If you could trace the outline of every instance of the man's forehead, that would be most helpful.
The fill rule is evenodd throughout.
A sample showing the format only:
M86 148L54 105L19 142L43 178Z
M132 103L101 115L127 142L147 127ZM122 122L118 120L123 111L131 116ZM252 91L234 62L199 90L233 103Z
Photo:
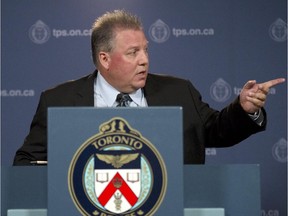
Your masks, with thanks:
M141 30L125 29L127 30L118 30L116 33L115 38L116 42L121 42L125 44L130 46L132 44L136 44L133 46L145 45L145 47L148 43L148 40L147 40L145 35L143 31Z
M116 36L118 35L122 35L137 34L141 34L145 35L143 31L144 30L138 29L128 29L118 28L115 30L115 34Z

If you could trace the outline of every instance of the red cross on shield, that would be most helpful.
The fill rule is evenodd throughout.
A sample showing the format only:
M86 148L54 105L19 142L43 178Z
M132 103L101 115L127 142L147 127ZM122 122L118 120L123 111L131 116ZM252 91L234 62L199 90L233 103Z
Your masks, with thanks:
M107 158L107 154L97 154L95 158L95 167L94 171L95 181L95 193L98 200L101 205L107 210L113 213L119 214L127 211L131 209L137 202L140 195L141 187L141 177L140 156L137 155L137 158L126 164L120 165L118 166L112 163L113 162L107 164L107 159L105 165L103 162L103 158L106 157ZM123 155L111 155L110 153L109 158L115 158L112 160L116 160L115 157L119 157ZM115 170L115 166L119 168Z

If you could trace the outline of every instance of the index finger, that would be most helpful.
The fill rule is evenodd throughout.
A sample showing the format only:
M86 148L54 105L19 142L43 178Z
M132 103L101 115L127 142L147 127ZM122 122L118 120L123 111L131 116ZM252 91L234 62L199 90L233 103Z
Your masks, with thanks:
M285 82L285 78L278 78L276 79L267 81L267 82L262 83L263 86L267 88L270 88L281 83Z

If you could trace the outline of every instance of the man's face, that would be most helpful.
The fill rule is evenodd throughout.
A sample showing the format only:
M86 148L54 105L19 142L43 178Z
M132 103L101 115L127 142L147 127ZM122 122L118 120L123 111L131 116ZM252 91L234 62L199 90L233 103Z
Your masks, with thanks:
M113 50L107 54L107 65L105 73L103 75L107 82L114 87L120 92L129 93L136 91L136 90L145 86L147 76L148 72L148 67L149 63L147 49L148 43L144 34L143 31L135 30L118 30L115 37L114 46Z

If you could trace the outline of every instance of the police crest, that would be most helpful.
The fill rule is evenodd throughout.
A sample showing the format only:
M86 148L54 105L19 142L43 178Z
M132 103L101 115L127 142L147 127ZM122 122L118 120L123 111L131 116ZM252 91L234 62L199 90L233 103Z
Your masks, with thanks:
M123 118L115 117L99 126L99 133L86 140L80 147L75 154L70 164L68 179L68 185L71 197L78 210L84 215L99 215L103 216L114 215L150 215L156 212L162 202L166 192L167 182L167 176L165 164L161 156L155 147L137 131L130 126Z

